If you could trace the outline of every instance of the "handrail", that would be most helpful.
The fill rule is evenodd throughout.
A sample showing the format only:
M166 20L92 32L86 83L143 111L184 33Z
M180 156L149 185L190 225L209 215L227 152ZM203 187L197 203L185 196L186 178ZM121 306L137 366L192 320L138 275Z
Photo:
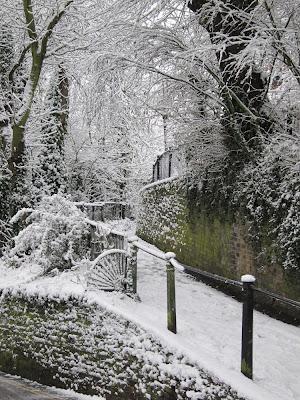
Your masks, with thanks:
M125 238L127 238L127 234L123 232L119 231L109 227L109 226L104 223L102 223L98 221L94 221L87 218L83 219L89 224L95 227L99 227L105 231L111 234L112 234L124 237Z
M162 260L169 261L173 266L173 267L181 272L182 272L186 269L176 260L175 256L176 257L174 253L169 253L171 252L164 253L163 251L151 249L151 248L138 242L140 241L130 238L128 238L129 243L130 243L137 248L149 254Z
M169 252L164 252L160 250L152 248L146 244L140 242L138 236L133 236L127 237L126 233L115 231L115 234L127 239L127 244L129 244L129 250L128 252L123 249L116 249L106 250L95 259L92 268L93 269L99 260L108 255L116 252L127 255L132 279L131 288L131 292L138 300L137 289L137 254L139 249L153 256L165 261L167 284L167 326L168 330L176 334L177 333L176 310L176 288L175 269L181 272L185 271L229 285L233 285L237 287L241 290L243 303L242 320L241 371L248 378L253 379L253 312L255 304L254 292L261 293L268 297L279 301L290 306L300 309L300 303L268 291L263 289L258 288L254 285L255 277L251 275L243 275L240 281L225 278L219 275L200 270L194 267L187 266L177 261L175 253ZM92 225L99 226L109 231L109 227L104 224L91 221ZM109 233L113 233L112 229Z
M136 239L132 240L132 238L128 238L129 243L131 243L131 244L139 249L140 249L151 255L161 259L164 260L166 260L165 255L165 253L159 250L155 250L148 247L147 246L140 243Z
M230 279L225 278L216 274L211 273L189 266L183 265L185 270L207 278L210 278L223 283L226 284L230 284L239 287L243 287L242 282ZM270 298L276 299L282 303L295 307L300 309L300 302L298 302L294 300L286 298L280 295L258 287L257 286L253 286L253 290L259 293L261 293Z
M241 372L248 378L253 379L253 312L255 304L254 292L261 293L269 298L274 299L293 307L300 309L300 303L268 291L263 289L258 288L254 285L255 277L251 275L243 275L240 281L225 278L219 275L200 270L194 267L186 266L178 261L175 254L171 252L164 252L158 249L155 249L146 244L140 242L138 236L133 236L127 237L126 233L115 231L115 234L127 239L127 243L129 246L128 252L123 249L117 249L106 250L95 259L91 269L95 267L98 261L107 255L117 252L118 253L124 254L128 257L129 267L131 274L131 292L138 300L137 289L137 254L139 249L153 256L165 261L167 284L167 326L168 330L176 334L177 330L176 295L176 286L175 269L181 272L190 272L203 277L216 281L221 282L226 285L233 285L239 288L242 294L243 307L242 318ZM99 226L113 233L113 230L109 230L109 227L102 223L95 223L91 221L92 225Z
M77 206L98 206L113 205L124 205L124 206L128 205L128 203L122 202L111 201L95 202L90 202L78 201L73 203Z
M300 309L300 302L298 302L294 300L286 298L282 296L266 290L255 286L254 288L253 286L253 290L257 292L262 293L279 301L283 303Z
M182 264L183 265L185 270L188 271L190 271L198 275L202 276L206 278L210 278L223 283L226 284L231 284L238 287L242 287L242 282L227 278L225 278L219 275L205 271L200 270L200 269Z
M171 258L170 261L170 262L173 266L176 269L181 272L184 272L185 270L184 266L178 262L175 258Z
M198 269L198 268L193 267L182 264L176 259L176 256L170 258L166 258L166 255L171 253L166 253L160 250L153 249L144 244L140 243L137 236L130 237L125 233L117 230L111 229L103 223L97 222L87 219L85 220L92 225L107 229L109 233L117 235L125 238L135 247L149 254L162 260L169 260L172 265L180 272L189 271L203 277L210 278L225 284L230 284L242 288L242 282L227 278L225 278L219 275ZM253 290L259 293L266 295L267 297L275 299L283 303L300 309L300 302L290 299L286 298L282 296L264 289L254 286Z

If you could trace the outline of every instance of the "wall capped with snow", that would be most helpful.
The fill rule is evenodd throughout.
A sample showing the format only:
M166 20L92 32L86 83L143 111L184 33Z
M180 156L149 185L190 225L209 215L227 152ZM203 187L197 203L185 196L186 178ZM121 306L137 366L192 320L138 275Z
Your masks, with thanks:
M226 385L206 373L183 356L173 354L170 350L164 347L150 334L128 321L82 298L57 299L28 294L24 288L22 293L15 290L12 294L8 289L1 297L0 320L0 370L25 377L45 384L74 389L83 393L103 395L107 400L136 400L149 399L153 400L182 399L235 400L242 399Z
M173 179L150 185L141 192L141 202L137 228L138 235L143 239L157 246L164 251L174 251L179 261L187 265L198 267L202 270L218 274L230 278L239 280L242 274L249 273L255 275L260 286L296 300L300 300L300 280L285 272L277 256L276 251L266 233L261 232L262 242L254 244L248 236L247 222L239 215L227 211L207 209L198 204L188 191L184 182L179 179Z

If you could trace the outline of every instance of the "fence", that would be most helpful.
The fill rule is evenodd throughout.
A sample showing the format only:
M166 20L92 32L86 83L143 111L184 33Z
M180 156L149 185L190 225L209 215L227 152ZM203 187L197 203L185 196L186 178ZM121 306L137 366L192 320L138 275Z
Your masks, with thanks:
M137 275L138 271L137 258L138 250L144 251L153 256L165 261L166 265L167 307L167 328L176 335L177 331L176 298L175 271L188 272L192 270L196 273L194 268L182 265L177 261L174 253L169 252L165 253L151 248L139 241L138 237L133 237L127 238L124 233L115 231L110 231L112 249L106 250L95 259L95 265L106 256L114 254L119 254L118 259L114 266L108 263L104 272L106 274L114 268L118 271L118 277L115 284L110 286L108 290L122 290L137 297ZM241 372L251 380L253 377L253 312L255 304L255 297L257 294L266 296L275 301L285 304L296 309L300 320L300 303L269 292L255 286L255 278L251 275L243 275L240 282L234 280L226 279L220 276L197 270L198 275L211 281L213 280L221 283L224 285L231 285L237 288L243 303L242 312L241 364ZM98 248L94 256L102 250ZM103 285L103 278L100 283ZM98 272L101 273L101 267Z
M75 202L76 206L83 211L87 213L88 216L91 220L104 222L108 220L117 220L131 217L131 209L129 205L125 203L119 202L97 202L93 203L81 202Z
M255 309L271 316L284 322L296 325L300 325L300 315L299 302L292 300L258 287L254 286L253 288L255 292ZM186 273L191 275L209 285L241 301L243 300L243 290L241 282L230 279L189 266L183 265Z
M162 155L158 156L156 161L153 167L153 179L152 177L153 182L182 174L184 167L183 157L180 156L178 151L165 151Z
M197 271L201 274L222 282L233 285L239 288L243 305L242 317L241 360L241 372L247 377L252 379L253 375L253 313L255 302L255 296L257 293L268 297L274 301L280 302L296 309L300 320L300 303L283 297L259 288L255 287L255 278L251 275L242 275L241 282L228 279L201 271ZM172 333L177 333L176 318L176 304L175 281L175 269L185 273L189 267L180 264L176 259L174 253L165 253L153 250L138 242L138 238L129 238L128 240L131 247L138 249L145 251L150 254L166 261L167 289L167 327Z
M88 287L108 291L120 290L128 294L136 295L136 254L134 249L129 249L127 238L125 234L113 229L109 229L103 224L87 219L90 226L89 246L90 248L90 258L93 262L91 269L88 276Z
M90 235L89 239L90 255L92 261L96 258L106 250L111 249L121 249L123 250L127 248L127 244L126 235L121 232L114 230L109 230L103 225L91 220L87 220L90 226Z

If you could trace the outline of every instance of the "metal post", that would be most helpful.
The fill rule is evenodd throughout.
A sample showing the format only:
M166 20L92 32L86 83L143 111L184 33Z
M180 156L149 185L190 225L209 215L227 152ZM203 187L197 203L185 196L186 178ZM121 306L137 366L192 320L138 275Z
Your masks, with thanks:
M175 270L173 266L170 261L173 257L174 259L176 254L169 252L165 254L165 258L167 262L166 264L167 276L167 326L170 331L176 334L177 333L176 312L176 305L175 282Z
M132 292L137 295L137 258L138 248L132 244L136 241L138 241L138 237L134 236L131 237L127 239L130 247L129 251L130 253L129 265L129 269L131 273L132 283Z
M252 287L255 281L255 277L251 275L244 275L240 278L243 284L243 305L242 328L242 338L241 361L241 371L244 375L250 379L253 379L253 316L254 300L253 291Z

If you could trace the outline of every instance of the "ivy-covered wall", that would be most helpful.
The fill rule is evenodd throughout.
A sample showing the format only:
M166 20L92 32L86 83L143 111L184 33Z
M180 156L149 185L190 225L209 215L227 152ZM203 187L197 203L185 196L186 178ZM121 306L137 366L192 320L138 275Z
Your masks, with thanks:
M158 400L170 400L191 398L189 394L208 400L243 400L233 390L218 379L210 376L182 355L177 355L161 345L153 336L129 321L108 311L96 304L92 304L83 299L63 299L32 296L23 292L12 293L2 293L0 307L0 370L34 380L44 384L73 389L83 393L101 395L108 400L141 400L145 399Z
M255 243L249 238L247 222L240 213L213 209L199 205L192 197L191 193L187 189L185 182L179 179L166 182L158 182L154 185L150 185L143 190L137 228L138 235L145 240L155 245L164 251L174 251L179 261L188 265L229 278L239 280L242 274L250 273L256 276L258 285L265 288L296 300L300 300L300 274L285 272L274 245L270 238L267 225L260 234L261 240Z

